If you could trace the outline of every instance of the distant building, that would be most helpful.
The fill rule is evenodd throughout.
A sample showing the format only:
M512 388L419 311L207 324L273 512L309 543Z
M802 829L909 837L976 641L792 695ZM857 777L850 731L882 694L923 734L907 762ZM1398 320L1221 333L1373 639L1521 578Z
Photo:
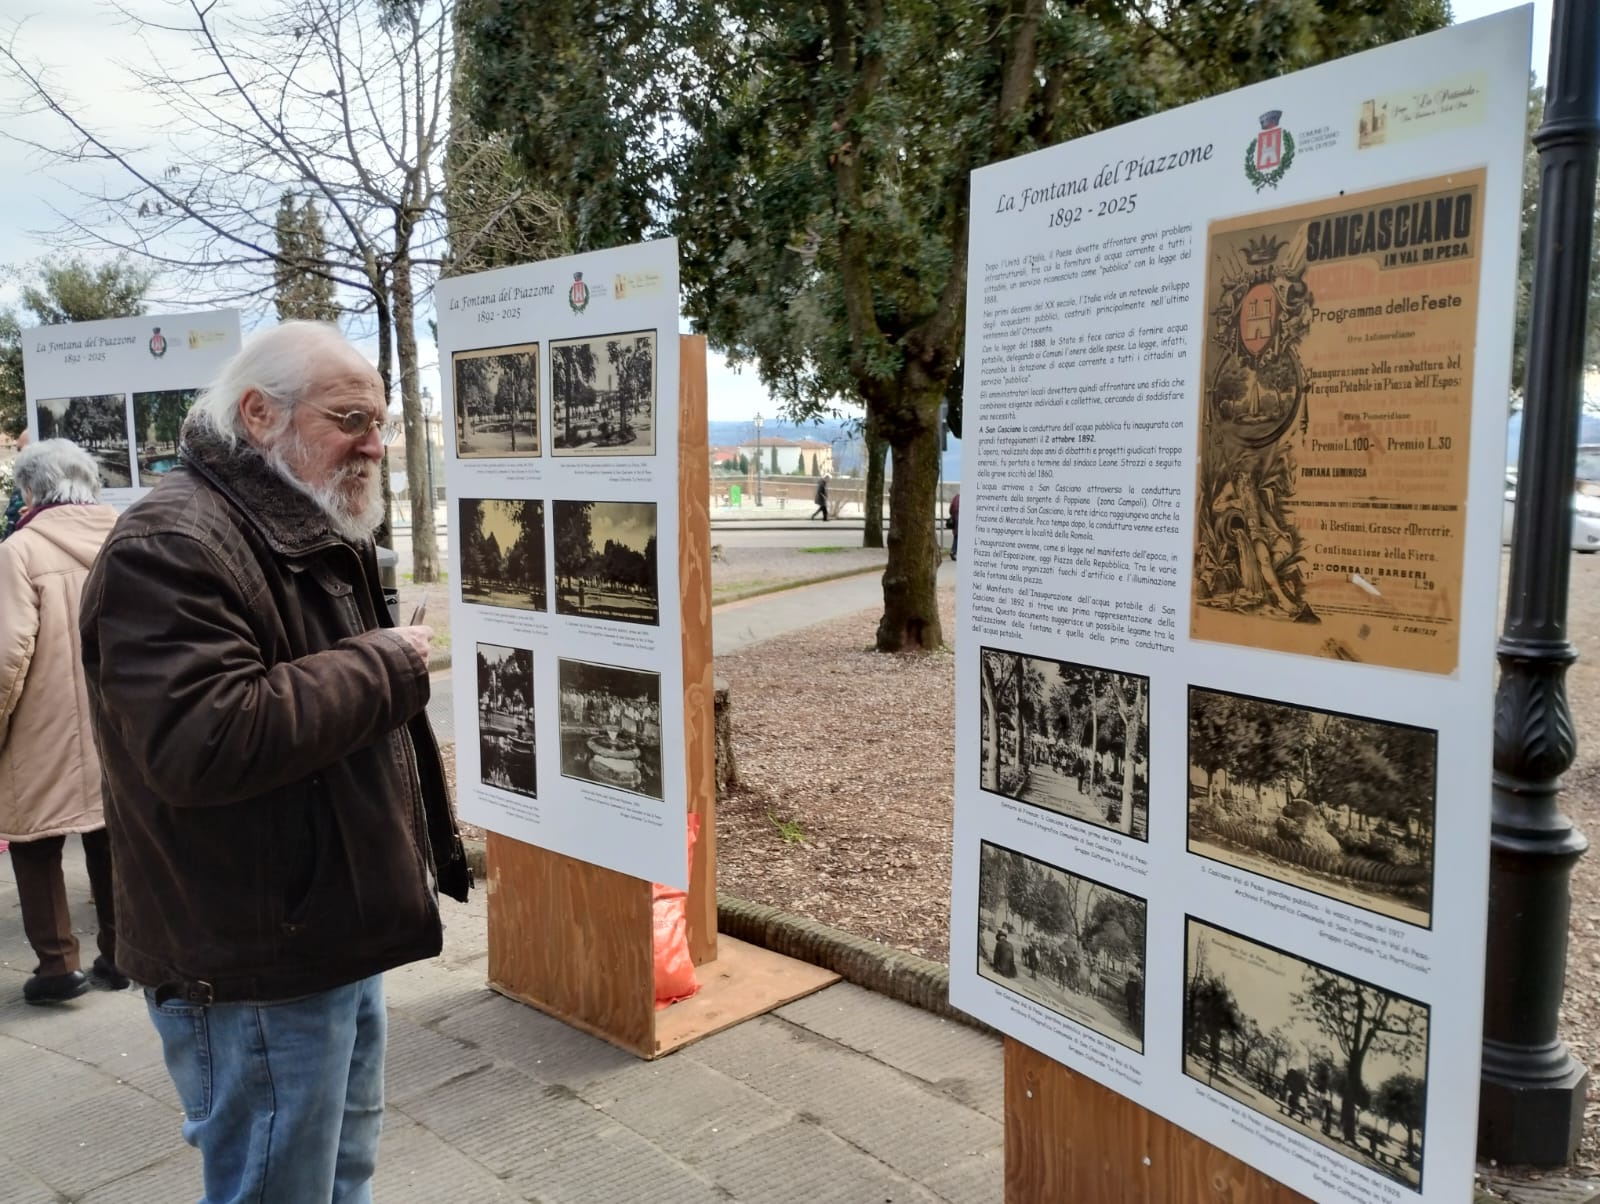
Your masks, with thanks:
M731 455L732 459L737 460L739 453L747 456L753 473L758 452L761 458L762 473L776 473L782 475L834 475L833 448L831 444L817 440L796 440L780 437L762 438L759 446L753 441L741 444L734 448L722 448L717 450ZM719 461L713 455L713 465Z

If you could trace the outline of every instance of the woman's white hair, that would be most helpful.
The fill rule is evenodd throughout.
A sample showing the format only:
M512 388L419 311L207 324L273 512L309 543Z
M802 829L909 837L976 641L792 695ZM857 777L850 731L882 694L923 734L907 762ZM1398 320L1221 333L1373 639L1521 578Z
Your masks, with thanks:
M248 436L238 408L243 397L254 389L275 403L280 420L275 435L287 425L291 412L310 386L320 349L348 346L338 327L330 323L292 319L253 335L221 371L216 380L199 394L191 409L189 420L203 426L231 447Z
M94 503L99 499L100 477L96 463L88 453L70 440L55 438L30 444L18 454L14 466L16 484L23 492L25 499L35 506L58 503Z

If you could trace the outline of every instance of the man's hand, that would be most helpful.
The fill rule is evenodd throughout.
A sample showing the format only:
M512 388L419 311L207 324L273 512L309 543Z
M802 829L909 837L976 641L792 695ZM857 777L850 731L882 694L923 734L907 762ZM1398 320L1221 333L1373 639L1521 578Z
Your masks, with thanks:
M410 625L386 630L413 649L426 665L429 661L432 627L425 625Z

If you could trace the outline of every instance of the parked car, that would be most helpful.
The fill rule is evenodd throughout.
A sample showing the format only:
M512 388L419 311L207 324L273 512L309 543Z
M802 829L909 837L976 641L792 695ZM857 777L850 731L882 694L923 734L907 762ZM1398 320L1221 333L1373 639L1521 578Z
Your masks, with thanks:
M1600 552L1600 498L1580 491L1573 496L1572 550L1579 552ZM1516 493L1516 475L1512 472L1507 476L1504 496L1502 526L1502 545L1511 543Z
M1600 444L1581 444L1578 449L1576 463L1576 475L1577 489L1579 493L1592 496L1600 496Z

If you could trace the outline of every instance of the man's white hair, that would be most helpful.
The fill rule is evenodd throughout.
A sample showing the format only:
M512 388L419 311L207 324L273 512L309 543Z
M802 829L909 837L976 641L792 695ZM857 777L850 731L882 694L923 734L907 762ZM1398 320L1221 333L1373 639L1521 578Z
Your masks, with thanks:
M279 421L269 436L283 432L294 406L302 400L311 383L320 351L350 347L335 324L291 319L253 335L221 371L217 379L199 394L191 409L190 420L205 427L231 447L249 436L238 409L245 394L257 390L275 405Z
M67 503L92 503L98 500L101 482L97 465L88 453L69 439L53 438L30 444L19 453L14 464L16 483L32 505Z

